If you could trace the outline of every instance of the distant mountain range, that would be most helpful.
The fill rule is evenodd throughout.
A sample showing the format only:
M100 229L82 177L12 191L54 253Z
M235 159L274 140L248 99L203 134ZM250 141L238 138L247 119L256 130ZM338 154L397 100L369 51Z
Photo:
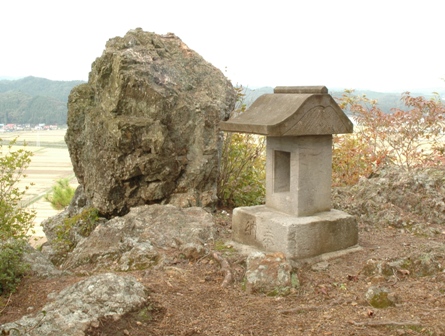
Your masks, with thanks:
M66 124L67 116L67 106L68 96L72 88L84 82L81 81L54 81L42 78L32 77L26 77L15 80L0 80L0 124L30 124L34 125L40 123L61 125Z
M370 99L374 99L378 101L378 106L382 111L386 113L390 113L392 108L398 108L403 110L405 106L402 104L401 99L402 93L398 93L378 92L367 90L355 90L354 94L360 96L364 94ZM273 93L274 87L264 87L252 89L245 87L243 88L244 98L243 103L248 107L261 95L269 93ZM335 89L329 90L329 94L335 98L340 98L344 92L344 90ZM414 96L432 97L434 91L427 91L425 92L416 92L410 93ZM437 91L441 97L445 97L445 91L443 88L440 93L438 89Z
M62 125L66 124L67 116L67 102L70 91L76 86L85 82L82 81L54 81L42 78L34 77L27 77L19 79L1 79L5 77L0 77L0 124L29 124L34 125L43 123L49 125L53 124ZM379 106L383 111L388 113L393 107L403 108L400 99L402 94L398 93L388 93L365 90L356 90L355 93L359 95L366 94L369 98L378 100ZM273 93L273 87L264 87L252 89L244 87L244 99L242 103L249 106L261 95L267 93ZM338 89L334 89L329 92L334 97L341 97L343 91ZM431 96L431 90L426 92L412 93L415 95ZM441 95L445 98L445 89L439 89Z

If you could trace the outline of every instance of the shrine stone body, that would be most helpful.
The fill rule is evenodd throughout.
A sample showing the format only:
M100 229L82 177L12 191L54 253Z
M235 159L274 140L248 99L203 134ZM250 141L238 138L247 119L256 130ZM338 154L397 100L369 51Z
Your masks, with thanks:
M266 163L266 205L234 208L232 222L233 238L236 242L252 246L269 252L282 252L292 261L303 260L356 247L358 239L358 231L355 217L331 208L332 150L332 134L353 133L353 124L330 95L326 87L276 87L273 94L267 94L258 98L247 111L237 117L221 123L220 127L223 131L260 134L267 136Z

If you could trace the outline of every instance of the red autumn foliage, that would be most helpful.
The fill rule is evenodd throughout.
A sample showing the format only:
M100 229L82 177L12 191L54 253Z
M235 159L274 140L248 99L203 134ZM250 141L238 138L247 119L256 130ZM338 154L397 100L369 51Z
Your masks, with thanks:
M440 165L445 163L445 147L444 143L445 131L445 106L437 94L431 99L411 96L409 92L402 94L401 101L405 104L405 109L394 108L389 114L383 112L378 106L376 100L371 100L364 95L360 96L353 95L353 90L347 90L338 100L340 107L350 113L356 123L355 134L338 136L334 137L333 180L334 186L356 184L361 177L368 177L385 165L393 164L409 171L416 167Z

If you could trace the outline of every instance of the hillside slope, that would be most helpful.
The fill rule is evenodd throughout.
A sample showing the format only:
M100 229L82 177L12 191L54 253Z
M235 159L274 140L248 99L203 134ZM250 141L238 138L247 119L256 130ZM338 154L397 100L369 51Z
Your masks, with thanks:
M84 82L81 81L54 81L42 78L32 77L27 77L16 80L0 80L0 123L7 124L37 124L41 123L50 124L65 124L67 115L67 106L68 96L72 88Z

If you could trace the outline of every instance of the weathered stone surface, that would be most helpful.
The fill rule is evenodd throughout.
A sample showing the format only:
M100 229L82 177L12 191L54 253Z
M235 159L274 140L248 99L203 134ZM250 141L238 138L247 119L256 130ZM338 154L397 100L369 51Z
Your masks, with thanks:
M63 272L57 269L52 262L48 259L46 255L39 251L28 245L25 249L24 253L22 257L23 261L29 265L32 272L37 275L42 277L57 276L62 274Z
M290 290L298 284L298 280L295 274L292 274L292 266L288 263L284 254L278 252L267 254L260 252L254 252L248 256L246 264L246 290L251 293L255 292L259 292L271 295L284 295L288 294Z
M319 262L311 266L311 269L316 272L327 271L330 265L329 262L325 261L321 261L323 262Z
M233 109L236 97L233 87L220 71L208 63L173 34L162 36L136 29L130 31L123 37L117 37L109 40L101 57L93 63L88 82L73 89L68 102L68 128L66 140L77 179L84 188L86 198L105 216L126 214L131 207L154 203L168 203L184 207L197 205L208 206L215 201L220 139L218 128L220 120L226 120Z
M296 216L310 216L320 212L331 210L332 151L332 135L320 135L318 136L278 137L267 137L266 162L266 205L279 211Z
M303 259L315 257L324 254L350 248L357 245L358 239L358 230L356 218L338 210L334 210L318 213L312 216L296 217L265 206L235 207L232 218L233 238L237 242L250 245L269 252L283 252L288 259L292 262Z
M128 215L117 217L97 226L90 236L81 240L70 254L62 266L66 268L71 268L85 264L93 264L98 269L110 269L120 271L125 271L148 268L156 264L160 258L160 250L190 243L201 244L214 238L214 227L213 216L201 208L194 207L188 208L181 208L170 205L158 205L154 204L132 208Z
M375 308L386 308L397 305L396 304L399 300L396 294L392 292L390 292L387 288L383 287L372 286L368 290L365 295L365 297L368 303Z
M43 221L41 225L46 236L48 241L52 241L57 239L57 228L63 226L63 221L67 218L71 218L81 213L85 209L92 207L91 203L85 196L82 185L79 185L76 190L72 200L71 199L70 205L56 215L49 218ZM77 241L81 238L78 234L74 234L73 236Z
M108 273L91 277L77 283L63 290L55 296L53 301L44 306L38 313L25 316L21 319L1 326L0 331L5 332L11 331L10 335L49 336L63 335L68 336L82 336L90 324L105 316L112 316L118 318L127 312L140 306L146 301L145 287L130 276L120 276ZM15 327L19 332L11 330Z
M183 245L182 246L181 244L180 249L185 258L191 260L198 260L198 259L203 257L208 251L202 244L192 243L188 243Z
M274 94L265 94L261 96L250 106L246 112L226 122L221 123L221 129L226 131L248 133L254 133L277 137L286 136L319 135L324 135L342 133L352 133L353 129L353 124L330 95L325 87L277 87Z
M383 226L392 226L403 232L420 235L434 236L441 232L425 223L440 224L445 223L445 204L444 200L445 188L445 166L414 168L408 172L396 167L386 167L379 171L371 178L362 178L358 184L351 187L335 188L332 193L334 207L355 215L363 222L367 224Z
M368 260L363 268L362 273L369 276L382 276L387 278L394 276L402 276L421 277L434 275L443 272L443 262L444 258L440 246L439 251L433 251L434 247L431 246L432 252L421 254L414 253L406 257L393 260L374 260L372 259Z
M88 203L78 202L79 198L77 196L81 187L77 189L74 199L68 207L55 216L49 218L42 222L43 230L47 238L47 242L42 247L42 251L54 264L59 265L65 260L67 253L83 239L90 234L96 226L107 221L107 218L97 218L97 210L90 207Z

